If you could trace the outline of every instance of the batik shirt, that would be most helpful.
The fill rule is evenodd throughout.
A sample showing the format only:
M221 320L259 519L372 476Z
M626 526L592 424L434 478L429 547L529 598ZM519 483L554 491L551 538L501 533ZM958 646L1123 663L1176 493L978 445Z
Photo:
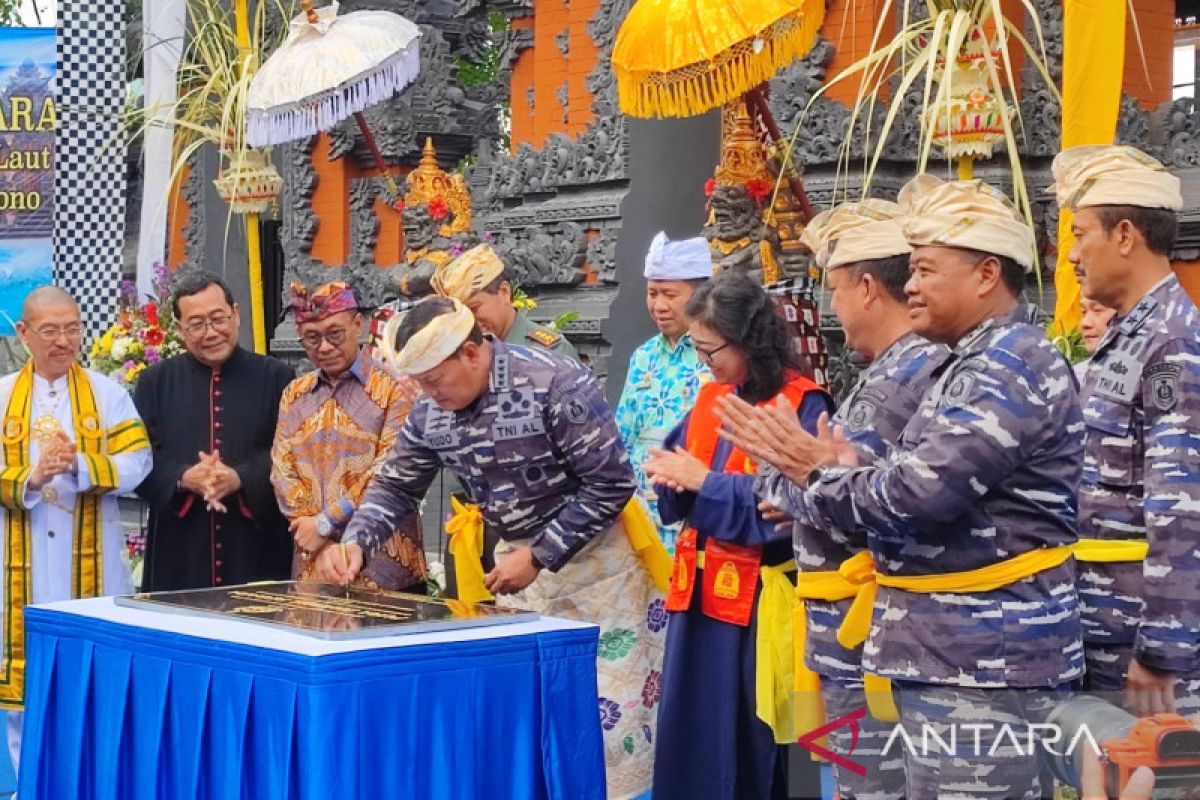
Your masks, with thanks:
M360 354L349 370L332 381L317 369L294 380L283 393L272 454L271 480L282 512L290 519L323 514L334 530L332 537L336 541L357 507L378 462L389 454L399 429L420 391L413 380L396 376ZM364 570L364 579L383 589L402 589L420 581L426 576L419 523L414 519L394 532ZM293 572L301 577L309 577L312 560L306 564L294 562Z
M460 411L444 411L425 395L418 401L401 429L391 456L378 470L348 528L343 541L357 543L371 554L406 516L415 514L427 489L443 465L453 471L474 503L479 504L486 524L494 526L504 540L527 543L538 561L553 572L563 567L588 541L610 529L636 489L636 482L609 407L592 373L577 362L539 349L510 345L490 338L494 355L487 389L474 403Z
M908 332L889 347L861 373L856 384L840 405L832 422L842 426L862 465L884 461L915 413L936 372L950 356L949 349ZM828 602L810 600L805 602L808 617L806 656L810 669L823 675L854 679L861 678L861 652L847 650L837 643L836 633L852 601ZM826 531L796 523L793 533L794 554L798 569L803 572L836 571L841 563L868 546L865 534L855 529ZM768 465L760 465L761 477L756 486L756 494L789 513L787 478Z
M667 525L662 522L657 509L657 494L643 469L651 448L661 448L666 437L694 405L700 386L711 379L711 373L700 361L689 334L684 333L673 348L665 335L658 334L635 350L616 412L616 421L623 441L629 453L640 491L648 503L665 545L671 553L682 523Z
M1022 309L984 322L958 342L887 459L875 466L821 468L807 488L793 487L791 501L806 523L827 530L863 528L877 568L883 574L909 576L955 573L989 566L1034 549L1073 544L1076 539L1076 500L1082 460L1083 421L1074 379L1065 360ZM1052 687L1080 676L1083 662L1074 562L1070 560L994 591L970 593L920 593L879 586L870 633L863 649L863 670L895 679L975 687Z
M1113 322L1088 365L1083 393L1086 444L1080 499L1080 537L1150 541L1145 563L1088 563L1080 566L1080 589L1085 637L1089 644L1135 644L1135 657L1148 667L1182 673L1193 667L1200 645L1200 315L1174 274L1163 279L1124 317Z

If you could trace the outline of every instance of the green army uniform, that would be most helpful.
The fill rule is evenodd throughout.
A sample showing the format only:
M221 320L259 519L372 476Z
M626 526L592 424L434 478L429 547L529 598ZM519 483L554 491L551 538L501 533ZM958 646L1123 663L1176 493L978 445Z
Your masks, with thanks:
M540 325L530 321L524 310L518 309L513 323L504 339L506 343L529 347L538 346L569 357L578 361L578 353L569 340L559 332L549 327Z

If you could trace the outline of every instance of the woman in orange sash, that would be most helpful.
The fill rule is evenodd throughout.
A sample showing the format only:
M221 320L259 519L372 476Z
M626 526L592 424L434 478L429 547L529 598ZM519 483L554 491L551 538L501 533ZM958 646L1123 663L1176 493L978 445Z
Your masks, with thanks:
M677 543L675 567L666 606L669 616L663 686L660 701L653 800L751 800L786 797L786 756L770 728L756 716L755 660L756 612L761 568L790 564L792 556L790 531L779 531L759 513L753 490L755 464L718 435L719 423L714 414L717 399L733 391L750 403L763 404L784 396L807 431L815 432L819 415L833 411L831 398L801 372L801 365L771 298L745 276L726 272L698 290L687 308L691 336L700 358L710 367L715 380L701 389L695 407L667 438L663 450L653 451L644 468L657 488L662 520L686 522Z

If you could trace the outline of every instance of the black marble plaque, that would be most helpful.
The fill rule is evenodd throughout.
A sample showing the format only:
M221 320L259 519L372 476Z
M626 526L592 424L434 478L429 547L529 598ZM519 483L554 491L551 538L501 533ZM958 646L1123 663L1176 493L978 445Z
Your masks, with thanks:
M531 621L539 618L536 613L485 605L473 605L454 600L437 600L405 593L350 587L346 588L316 581L288 581L203 589L138 594L115 598L117 605L174 613L198 614L270 625L325 639L359 638L414 633Z

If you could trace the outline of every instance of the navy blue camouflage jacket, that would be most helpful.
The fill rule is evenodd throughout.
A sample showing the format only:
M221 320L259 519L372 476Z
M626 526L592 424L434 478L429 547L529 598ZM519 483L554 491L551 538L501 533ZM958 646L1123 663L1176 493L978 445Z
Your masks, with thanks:
M1028 323L1025 308L987 320L960 340L889 456L877 465L852 468L823 468L808 488L793 487L791 502L807 523L828 530L864 529L879 572L893 575L945 574L988 566L1036 548L1072 544L1076 539L1076 501L1082 458L1083 426L1076 384L1069 365L1038 328ZM880 586L870 634L863 650L863 669L871 673L918 682L985 687L1051 687L1080 676L1083 664L1074 562L1070 561L994 591L965 594L919 593Z
M589 541L611 527L636 489L635 478L611 411L591 372L575 361L546 351L507 344L492 339L493 361L488 390L468 408L457 412L443 411L426 396L418 400L399 433L393 451L375 475L345 532L344 541L358 543L368 556L381 546L407 515L417 513L421 500L442 465L452 469L473 501L480 505L485 521L505 539L527 541L539 563L556 572Z
M1149 553L1145 563L1082 564L1079 574L1085 641L1098 644L1135 644L1134 656L1145 665L1175 673L1195 669L1200 645L1200 320L1197 309L1173 273L1157 284L1127 315L1114 321L1088 365L1083 392L1086 439L1083 478L1080 491L1080 537L1107 539L1149 539Z

